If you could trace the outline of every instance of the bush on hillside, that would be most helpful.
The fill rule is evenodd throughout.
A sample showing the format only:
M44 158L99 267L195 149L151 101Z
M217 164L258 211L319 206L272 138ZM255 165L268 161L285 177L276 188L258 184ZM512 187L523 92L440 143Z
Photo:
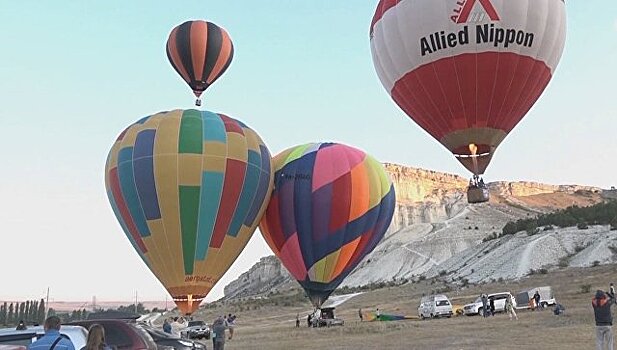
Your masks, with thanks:
M500 236L511 235L525 230L527 233L534 232L536 228L543 227L545 231L552 229L554 225L561 228L577 226L580 229L584 229L591 225L611 225L611 229L617 229L617 201L614 200L600 203L587 207L571 206L565 209L556 211L552 213L539 215L534 218L522 219L508 222L503 228Z

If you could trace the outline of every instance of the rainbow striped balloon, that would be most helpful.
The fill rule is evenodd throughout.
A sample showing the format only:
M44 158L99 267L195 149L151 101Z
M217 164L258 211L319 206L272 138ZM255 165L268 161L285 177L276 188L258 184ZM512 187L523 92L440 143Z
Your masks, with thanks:
M269 200L272 187L272 166L270 152L257 134L241 122L221 114L190 109L164 112L141 119L122 132L112 147L106 163L105 182L110 203L116 216L126 235L143 260L169 292L182 312L189 314L196 310L203 299L236 259L254 232Z
M357 149L340 144L330 143L313 143L290 148L274 157L275 177L275 186L270 203L260 224L260 231L271 248L294 278L302 285L315 307L319 307L351 271L355 268L365 255L372 251L384 235L392 219L395 205L394 188L382 165L372 157Z

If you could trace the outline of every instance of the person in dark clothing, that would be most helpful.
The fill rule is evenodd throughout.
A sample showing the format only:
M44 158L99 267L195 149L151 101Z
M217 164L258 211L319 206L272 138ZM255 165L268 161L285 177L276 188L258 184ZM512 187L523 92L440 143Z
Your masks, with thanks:
M481 298L482 305L483 311L483 317L488 317L489 312L488 307L488 300L486 295L482 293Z
M171 324L168 319L165 319L163 325L163 330L165 333L172 334L172 329Z
M539 291L536 291L534 295L534 298L536 306L537 309L540 310L542 309L542 306L540 302L541 298Z
M296 328L299 328L300 327L300 323L299 314L297 314L296 319Z
M213 343L213 350L224 350L225 340L225 330L228 328L223 317L218 317L213 323L212 327L213 339L212 337Z
M26 330L27 328L23 320L20 320L18 326L17 324L16 330Z
M563 305L558 303L559 304L556 304L553 311L554 313L554 315L561 315L565 313L565 307Z
M307 317L307 326L310 327L311 327L312 323L312 316L310 313Z
M614 298L610 295L601 290L597 290L595 296L592 300L596 325L596 349L604 349L605 344L610 350L614 350L614 341L612 327L612 316L610 307L614 304Z
M493 316L495 315L495 309L494 298L490 298L490 315Z

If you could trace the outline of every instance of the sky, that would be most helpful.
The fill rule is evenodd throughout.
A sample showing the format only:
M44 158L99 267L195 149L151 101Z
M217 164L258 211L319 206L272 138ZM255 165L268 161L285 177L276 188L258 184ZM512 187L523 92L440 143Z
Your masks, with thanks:
M436 141L404 115L382 87L373 68L367 32L377 0L332 1L328 0L296 1L184 1L175 3L152 1L57 2L23 0L0 4L0 37L3 44L0 59L0 212L0 263L3 267L0 300L40 298L50 286L52 300L110 300L133 300L136 291L142 300L165 300L167 293L138 257L114 217L105 194L104 167L107 154L118 133L134 121L158 111L193 107L194 96L166 60L165 43L170 30L187 19L208 19L226 28L235 44L234 60L225 74L204 94L203 108L238 118L257 131L274 154L294 145L318 141L333 141L355 146L383 161L468 176L465 169ZM556 184L584 184L606 188L617 185L617 1L611 0L567 1L568 33L564 54L550 85L529 113L500 146L485 176L486 181L525 180ZM271 252L257 231L239 258L206 299L220 299L224 286Z

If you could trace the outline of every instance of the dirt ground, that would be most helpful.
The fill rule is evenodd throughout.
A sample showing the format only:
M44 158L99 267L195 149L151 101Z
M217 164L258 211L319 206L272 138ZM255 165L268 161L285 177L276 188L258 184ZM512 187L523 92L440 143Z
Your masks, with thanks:
M428 281L372 291L353 298L337 308L337 317L345 319L345 326L317 329L306 327L306 316L310 309L308 304L296 307L279 307L271 306L244 312L236 312L238 319L233 340L226 342L225 349L429 349L595 349L595 329L591 299L596 289L607 289L610 282L615 280L615 264L591 268L558 270L542 275L534 275L513 283L494 283L471 287L447 293L453 304L461 305L472 301L481 293L509 291L514 293L532 287L551 285L559 302L566 307L566 315L554 316L551 310L538 311L518 310L519 321L511 321L503 314L488 318L460 316L449 319L427 320L412 320L389 322L360 322L356 313L360 307L365 311L371 311L378 307L385 314L400 314L416 316L421 293L428 293L439 284L432 284ZM206 309L197 316L210 321L225 311L225 306L218 309ZM301 318L301 328L295 328L295 317L298 312ZM590 288L588 292L582 292L586 284ZM210 349L212 343L206 342Z

